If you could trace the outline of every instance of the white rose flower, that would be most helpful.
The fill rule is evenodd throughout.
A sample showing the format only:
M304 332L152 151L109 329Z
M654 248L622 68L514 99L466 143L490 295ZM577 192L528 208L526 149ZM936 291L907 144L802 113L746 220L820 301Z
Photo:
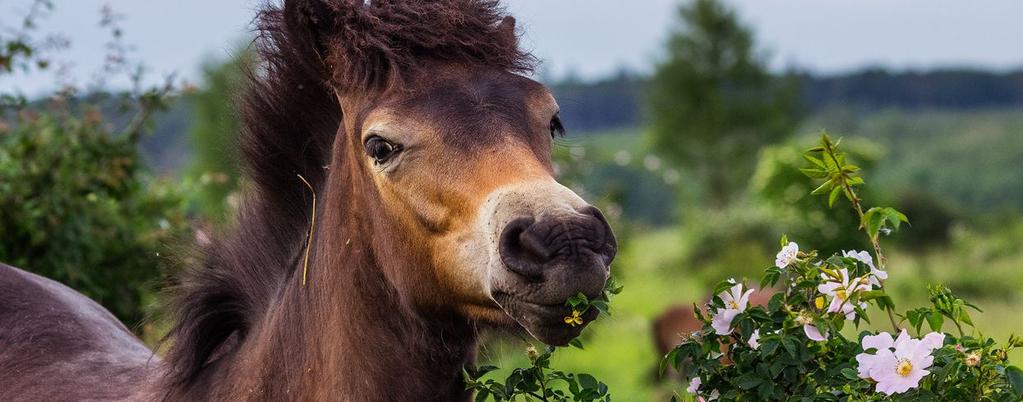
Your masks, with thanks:
M797 260L797 256L799 249L797 243L794 242L790 242L786 245L777 253L775 262L777 267L782 269L793 263Z

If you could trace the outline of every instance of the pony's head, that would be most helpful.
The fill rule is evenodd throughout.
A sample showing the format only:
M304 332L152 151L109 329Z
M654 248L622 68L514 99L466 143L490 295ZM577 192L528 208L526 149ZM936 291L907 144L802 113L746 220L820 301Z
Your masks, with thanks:
M590 297L600 296L616 251L615 239L605 218L597 209L555 180L551 163L552 142L564 132L556 100L545 86L524 76L533 59L518 48L514 19L504 16L493 0L449 0L428 2L382 1L307 0L286 2L285 16L306 25L318 48L342 117L333 144L324 191L352 191L352 201L339 206L350 211L348 222L359 221L356 235L369 238L372 258L385 277L415 307L431 309L451 309L477 321L521 326L539 340L552 344L566 344L583 327L565 324L567 298L581 293ZM597 312L593 311L582 317L588 322Z

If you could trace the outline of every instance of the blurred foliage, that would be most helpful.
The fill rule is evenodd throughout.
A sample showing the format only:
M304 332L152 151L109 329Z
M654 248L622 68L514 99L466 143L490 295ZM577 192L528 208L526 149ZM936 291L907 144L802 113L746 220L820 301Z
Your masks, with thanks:
M106 129L98 113L88 111L83 118L43 114L17 120L12 131L0 137L0 260L62 282L98 301L127 323L138 323L144 316L143 298L152 290L161 273L160 248L168 241L181 235L185 226L183 195L169 183L161 183L148 178L138 163L136 144L127 136L114 136Z
M1002 108L1023 104L1023 70L1000 72L960 68L948 68L925 71L893 71L878 67L869 67L861 70L839 75L814 77L804 74L800 77L803 87L803 99L806 104L818 109L832 107L837 105L863 110L879 110L896 107L906 110L937 109L953 109L966 110L982 108Z
M238 185L239 171L236 141L239 133L239 118L233 106L234 97L243 89L245 75L241 72L252 64L251 53L242 50L233 58L225 62L207 62L203 67L203 87L193 95L193 104L192 125L189 130L189 137L193 152L193 161L186 174L189 179L199 184L194 196L199 213L204 217L214 222L224 222L230 214L229 195L236 191Z
M755 171L749 182L749 189L755 203L764 209L763 214L768 217L774 226L775 236L784 232L793 241L813 241L823 252L838 252L842 247L863 249L869 246L858 233L840 229L858 225L859 218L850 210L829 208L827 203L809 193L820 185L798 170L806 165L803 155L811 141L793 141L788 143L765 147L761 150ZM877 144L869 141L857 139L844 141L842 145L847 156L863 169L869 172L884 153Z
M995 215L974 219L969 226L961 222L953 224L949 232L949 242L942 247L930 247L923 253L915 249L906 249L912 252L912 262L920 279L944 283L958 292L972 298L1011 302L1023 301L1023 269L1023 249L1020 245L1023 238L1023 217L1012 213ZM968 269L964 267L980 267Z
M776 231L771 224L771 218L764 210L746 202L739 202L722 209L708 209L695 205L685 207L684 222L680 229L681 237L679 246L686 252L679 254L679 260L673 262L664 269L685 272L695 280L709 282L729 277L741 278L750 277L763 269L762 262L768 257L771 243L764 241L765 236L776 236Z
M958 210L950 205L950 202L937 195L917 190L900 191L895 200L895 207L907 215L913 217L912 225L914 230L901 233L894 239L897 245L904 249L916 252L924 252L934 248L946 247L951 239L953 229L964 218Z
M101 83L116 75L127 74L134 85L133 90L117 94L95 93L85 98L76 97L76 88L61 87L60 91L33 102L5 102L0 113L0 261L58 280L100 302L131 327L150 311L154 290L165 263L161 253L172 240L184 237L188 226L184 212L185 198L182 189L171 183L153 179L142 165L137 148L153 112L164 109L173 90L170 78L164 86L148 88L141 85L144 68L128 59L128 46L122 41L121 17L105 6L101 12L101 26L111 31L106 63L98 78ZM49 1L36 1L18 35L0 37L0 48L22 50L5 54L5 63L25 69L46 69L48 64L32 62L38 53L33 29L41 11L53 8ZM108 119L101 105L119 104L118 119ZM24 100L24 96L2 89L0 96L6 100ZM0 77L11 72L11 68L0 69Z
M798 105L798 92L794 80L773 77L766 69L764 57L755 51L753 33L739 22L735 13L718 0L697 0L683 5L678 8L679 24L672 32L666 45L667 58L659 64L649 86L649 105L653 148L677 165L691 169L705 187L712 207L725 207L745 186L745 182L752 171L756 153L761 146L773 143L790 135L802 114Z
M676 217L675 191L682 178L678 170L665 166L658 156L644 152L630 132L610 131L601 133L592 133L585 138L571 137L557 140L552 155L554 170L559 181L591 202L596 202L618 231L636 227L662 226L674 222Z
M1005 72L974 69L941 68L925 71L900 71L872 67L841 74L823 75L802 71L790 73L786 79L798 81L800 104L814 114L843 114L846 122L855 124L858 119L886 110L951 114L1014 108L1023 103L1023 69ZM584 81L570 77L557 81L548 82L560 104L562 117L569 130L590 132L631 127L646 124L647 113L645 101L651 86L650 77L621 70L615 75L593 81ZM853 133L846 124L833 125L823 125L847 133Z
M940 195L954 202L953 206L962 206L977 212L988 213L1003 209L1023 210L1023 170L1023 114L1017 109L962 112L903 112L889 111L861 119L857 132L848 134L876 140L889 150L887 157L880 161L878 185L893 189L916 190Z

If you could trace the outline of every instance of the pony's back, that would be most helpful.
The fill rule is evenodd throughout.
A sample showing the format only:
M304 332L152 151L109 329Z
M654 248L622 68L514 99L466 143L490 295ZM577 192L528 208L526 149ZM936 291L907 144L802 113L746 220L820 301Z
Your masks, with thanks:
M146 400L142 393L147 383L147 376L159 362L148 348L110 313L92 300L55 281L0 263L0 401L33 401Z

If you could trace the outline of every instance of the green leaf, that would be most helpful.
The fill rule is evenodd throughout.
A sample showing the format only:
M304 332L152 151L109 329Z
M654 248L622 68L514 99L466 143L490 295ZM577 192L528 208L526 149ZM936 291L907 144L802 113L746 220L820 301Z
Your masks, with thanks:
M868 235L872 238L876 237L882 227L886 217L882 212L882 209L878 207L874 207L867 211L863 218L865 227L866 227Z
M735 382L736 386L743 389L752 389L760 385L764 380L753 373L745 373L737 378Z
M659 363L658 372L658 378L662 378L666 371L669 366L675 366L672 363L676 360L676 356L679 354L679 350L676 346L663 357Z
M822 169L806 168L801 168L798 170L805 175L811 178L824 178L828 176L828 172Z
M817 188L811 192L811 195L820 195L824 194L831 189L832 183L833 183L831 179L829 179L822 184Z
M888 207L884 209L884 214L885 218L891 225L894 230L898 231L901 223L904 222L909 223L908 219L905 215L898 211L893 208Z
M940 331L943 325L944 317L940 314L929 314L927 318L928 324L932 331Z
M919 332L919 328L922 326L922 322L926 314L930 314L930 310L921 308L922 309L918 309L907 311L905 317L915 329Z
M807 154L802 154L803 158L822 169L826 168L825 164L821 159L811 156ZM813 151L812 149L811 152Z
M829 208L833 207L834 204L838 197L842 192L843 188L840 186L835 186L829 195L828 202Z
M768 308L769 312L775 312L781 310L784 304L784 293L777 293L772 296L768 303Z
M958 319L958 321L965 323L973 327L974 325L969 315L965 309L960 308Z
M781 343L784 349L794 358L798 356L799 349L797 344L795 338L791 337L785 337L781 339Z
M477 379L482 377L488 373L498 369L498 366L488 365L477 367L472 374L471 378Z
M1023 370L1016 366L1009 366L1005 368L1005 374L1008 381L1011 385L1017 396L1023 397Z
M569 345L577 348L581 350L584 350L584 346L582 342L579 338L575 338L570 341L569 340Z
M573 307L577 307L583 305L588 305L589 301L587 296L580 292L575 295L570 297L566 301L566 306Z
M781 271L779 268L773 266L766 269L763 277L760 283L761 288L766 288L775 285L778 281L780 279Z
M851 380L856 380L860 377L858 377L858 372L852 368L846 367L841 370L841 373L846 379Z
M736 283L732 283L726 280L718 283L715 287L713 293L715 297L721 293L726 291L736 285Z
M584 373L582 373L577 375L580 386L584 389L596 389L598 386L598 382L592 375Z

